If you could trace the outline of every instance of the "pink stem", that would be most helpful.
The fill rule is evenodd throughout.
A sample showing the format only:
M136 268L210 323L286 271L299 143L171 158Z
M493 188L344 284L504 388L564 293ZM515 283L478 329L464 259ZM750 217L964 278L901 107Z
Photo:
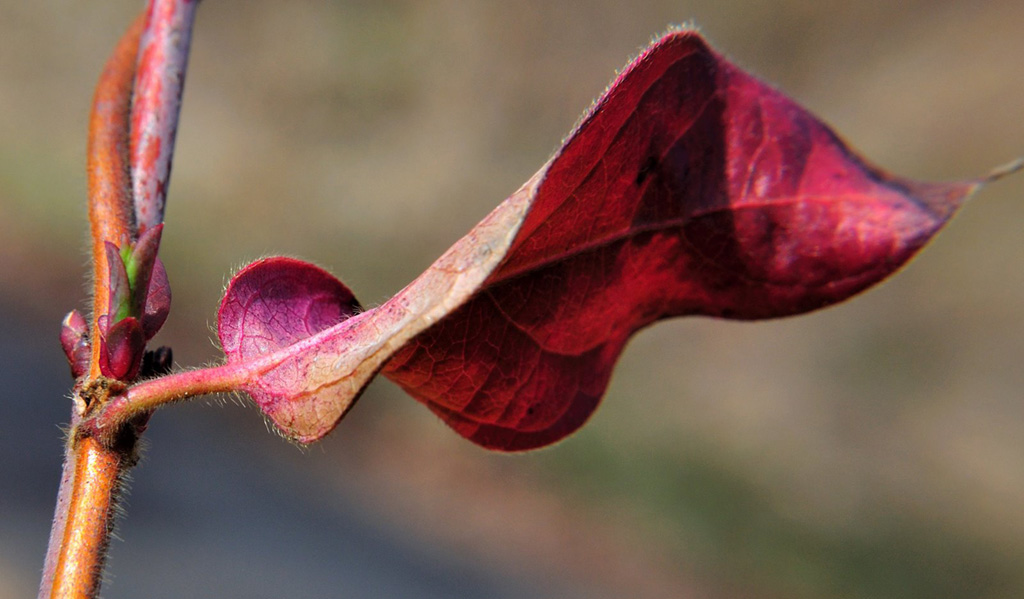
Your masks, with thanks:
M222 366L181 372L141 382L132 386L122 394L112 398L93 416L82 422L81 427L90 433L105 438L116 432L122 426L134 417L166 404L201 395L239 390L244 382L252 377L252 366L243 364L227 364Z
M136 220L139 234L162 222L164 213L179 113L195 12L199 0L151 0L147 11L145 31L140 42L131 119L130 160Z

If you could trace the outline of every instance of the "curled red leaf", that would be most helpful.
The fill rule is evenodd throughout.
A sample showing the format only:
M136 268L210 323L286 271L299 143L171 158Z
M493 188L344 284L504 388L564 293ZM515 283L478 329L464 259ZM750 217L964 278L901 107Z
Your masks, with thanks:
M314 265L288 258L277 257L260 260L245 267L233 277L227 288L218 313L218 334L229 363L259 359L306 339L352 316L360 308L354 296L340 281ZM325 402L323 396L331 393L331 388L322 389L307 384L317 369L329 368L333 358L314 345L301 355L301 359L285 360L264 371L261 376L252 379L242 387L277 427L286 435L302 439L320 425L319 415Z
M785 96L719 57L694 31L668 33L630 64L594 105L548 164L410 285L383 305L284 345L275 340L251 367L252 387L274 401L274 410L289 410L287 434L305 443L329 432L379 369L466 437L491 449L524 450L555 442L577 429L594 412L625 342L637 330L665 317L700 314L744 320L794 315L841 301L890 275L918 251L983 180L944 184L921 183L894 177L866 163L822 123ZM223 343L232 361L232 338L249 338L248 322L237 325Z
M920 183L894 177L864 162L825 125L782 94L719 57L693 31L670 33L637 59L594 106L549 166L511 250L471 300L400 350L383 371L463 435L489 448L523 450L555 442L579 427L597 407L621 350L633 332L664 317L698 314L740 319L770 318L801 313L841 301L888 276L915 254L944 223L979 182L942 184Z

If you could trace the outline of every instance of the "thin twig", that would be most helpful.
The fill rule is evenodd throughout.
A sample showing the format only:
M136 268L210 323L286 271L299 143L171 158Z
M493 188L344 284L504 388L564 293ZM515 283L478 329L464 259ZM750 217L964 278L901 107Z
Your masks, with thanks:
M132 185L135 201L135 216L140 233L163 222L164 211L191 38L191 32L198 0L156 0L151 2L148 9L146 30L140 41L131 120L131 163Z
M106 242L121 246L133 238L135 231L128 161L128 131L132 89L138 44L144 25L144 18L139 16L121 39L107 63L99 81L94 97L90 123L87 162L89 197L89 215L92 239L93 286L93 307L91 341L92 349L89 378L94 379L100 376L100 334L99 319L106 313L109 296L108 268L105 249Z
M73 412L63 471L39 597L92 599L97 597L123 475L135 463L138 432L134 422L121 422L104 437L92 435L82 422L109 400L111 394L123 388L123 383L103 378L99 367L102 344L100 320L108 311L110 285L106 243L124 248L139 236L132 191L131 170L141 171L144 186L155 172L158 187L165 189L173 143L195 0L174 0L170 2L188 13L183 25L167 28L161 12L165 0L151 0L148 12L136 19L117 45L102 74L94 96L90 125L87 163L92 250L93 278L92 353L88 372L76 387L76 406ZM148 145L138 144L143 156L128 157L133 90L141 36L147 26L148 47L159 48L184 34L183 55L160 53L141 61L150 76L144 85L158 87L169 77L177 82L169 98L159 94L151 102L143 101L136 109L136 117L148 131L147 119L170 119L157 132L166 143L157 144L160 155L155 163L140 169ZM174 60L168 76L162 72L164 59ZM164 195L159 197L161 219Z

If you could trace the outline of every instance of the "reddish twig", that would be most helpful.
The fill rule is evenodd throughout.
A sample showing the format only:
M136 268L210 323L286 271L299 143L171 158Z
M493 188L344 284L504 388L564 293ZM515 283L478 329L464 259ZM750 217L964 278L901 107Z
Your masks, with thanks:
M163 218L180 107L191 37L191 31L198 0L155 0L150 3L146 18L146 30L140 41L131 120L131 163L132 185L135 201L135 217L140 233L162 222Z

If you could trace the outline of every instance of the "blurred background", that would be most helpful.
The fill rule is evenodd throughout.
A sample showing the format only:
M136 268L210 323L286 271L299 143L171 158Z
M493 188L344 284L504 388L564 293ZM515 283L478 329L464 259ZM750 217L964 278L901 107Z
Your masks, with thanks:
M893 280L844 305L795 319L743 324L697 319L672 320L637 335L624 355L602 408L583 430L554 448L513 456L487 453L463 440L385 380L375 383L328 440L302 451L269 434L258 412L233 401L201 400L156 414L111 555L104 597L580 597L995 598L1024 596L1024 175L985 188L929 247ZM211 330L221 289L232 270L260 256L282 253L315 261L343 279L367 306L391 296L540 167L618 68L670 24L694 23L733 61L774 83L829 122L870 159L897 173L929 180L977 176L1024 153L1024 3L1014 0L811 1L456 1L205 0L199 9L173 173L162 253L174 291L173 313L156 342L171 345L180 367L219 361ZM86 308L85 130L93 86L110 49L143 4L137 0L0 0L0 518L0 599L31 596L37 587L58 481L70 381L57 338L59 321L70 308Z

